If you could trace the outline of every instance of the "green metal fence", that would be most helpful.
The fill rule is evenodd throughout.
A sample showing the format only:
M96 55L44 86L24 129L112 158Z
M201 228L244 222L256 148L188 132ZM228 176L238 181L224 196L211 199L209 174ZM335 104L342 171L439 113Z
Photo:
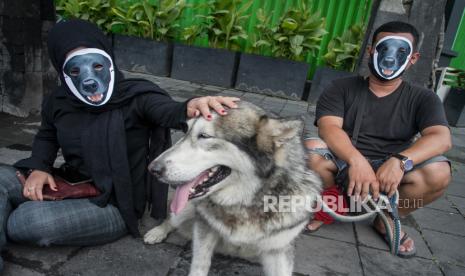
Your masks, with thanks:
M457 31L455 39L453 45L453 50L458 52L458 57L455 58L451 61L450 66L456 68L460 69L465 70L465 10L464 10L462 15L461 22Z

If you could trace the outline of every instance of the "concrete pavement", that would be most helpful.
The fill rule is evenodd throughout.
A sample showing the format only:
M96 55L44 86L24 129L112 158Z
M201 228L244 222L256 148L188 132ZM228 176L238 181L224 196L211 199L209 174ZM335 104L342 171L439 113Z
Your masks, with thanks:
M444 196L436 202L417 211L403 220L403 227L415 240L418 253L414 259L403 259L389 255L387 246L373 231L368 223L338 223L321 228L318 232L311 234L302 234L296 242L295 261L295 275L465 275L465 129L452 128L454 147L447 155L453 160L453 180ZM191 254L189 241L174 233L164 243L150 246L128 236L110 244L92 247L58 247L40 248L27 245L9 244L3 255L5 262L4 276L29 275L187 275ZM305 102L282 99L206 85L202 85L166 78L131 74L151 79L168 91L177 100L183 101L193 96L210 95L224 95L237 96L283 116L303 116L309 127L307 135L316 136L315 128L311 126L314 115L314 106ZM32 117L25 119L0 114L0 162L10 164L21 158L29 156L31 143L40 121L40 117ZM258 264L239 259L215 255L210 275L263 275ZM142 232L147 231L155 222L146 216L141 223ZM173 130L173 136L176 141L182 134Z

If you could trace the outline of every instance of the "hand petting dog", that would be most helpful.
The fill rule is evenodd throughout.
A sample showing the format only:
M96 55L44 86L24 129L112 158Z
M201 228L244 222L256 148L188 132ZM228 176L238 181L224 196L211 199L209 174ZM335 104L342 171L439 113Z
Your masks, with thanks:
M239 98L235 97L210 96L195 98L189 101L187 105L187 116L190 118L197 117L201 115L207 120L212 120L212 115L209 108L211 108L221 115L227 115L227 111L225 110L224 106L231 108L237 108L236 102L241 100Z

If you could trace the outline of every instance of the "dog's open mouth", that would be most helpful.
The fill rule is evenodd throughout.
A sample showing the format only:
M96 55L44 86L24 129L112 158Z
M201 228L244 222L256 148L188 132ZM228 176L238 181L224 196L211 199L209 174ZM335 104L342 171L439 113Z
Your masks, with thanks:
M393 74L395 72L393 70L387 69L382 69L384 75L389 76Z
M204 171L192 180L187 182L182 185L177 187L175 193L174 197L172 200L170 208L172 212L176 214L180 212L187 204L188 200L202 196L206 194L212 186L216 185L230 175L231 169L228 167L220 165L221 166L216 166Z
M97 93L99 94L95 94L91 96L87 96L87 99L94 103L99 102L103 99L103 94L101 93Z

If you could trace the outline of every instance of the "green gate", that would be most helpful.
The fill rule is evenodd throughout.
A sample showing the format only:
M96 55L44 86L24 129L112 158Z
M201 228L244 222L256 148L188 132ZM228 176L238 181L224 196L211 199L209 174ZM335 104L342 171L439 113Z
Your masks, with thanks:
M457 52L458 52L458 57L454 58L450 64L450 66L459 69L465 70L465 10L464 10L461 18L461 22L457 31L455 39L453 45L453 50Z

